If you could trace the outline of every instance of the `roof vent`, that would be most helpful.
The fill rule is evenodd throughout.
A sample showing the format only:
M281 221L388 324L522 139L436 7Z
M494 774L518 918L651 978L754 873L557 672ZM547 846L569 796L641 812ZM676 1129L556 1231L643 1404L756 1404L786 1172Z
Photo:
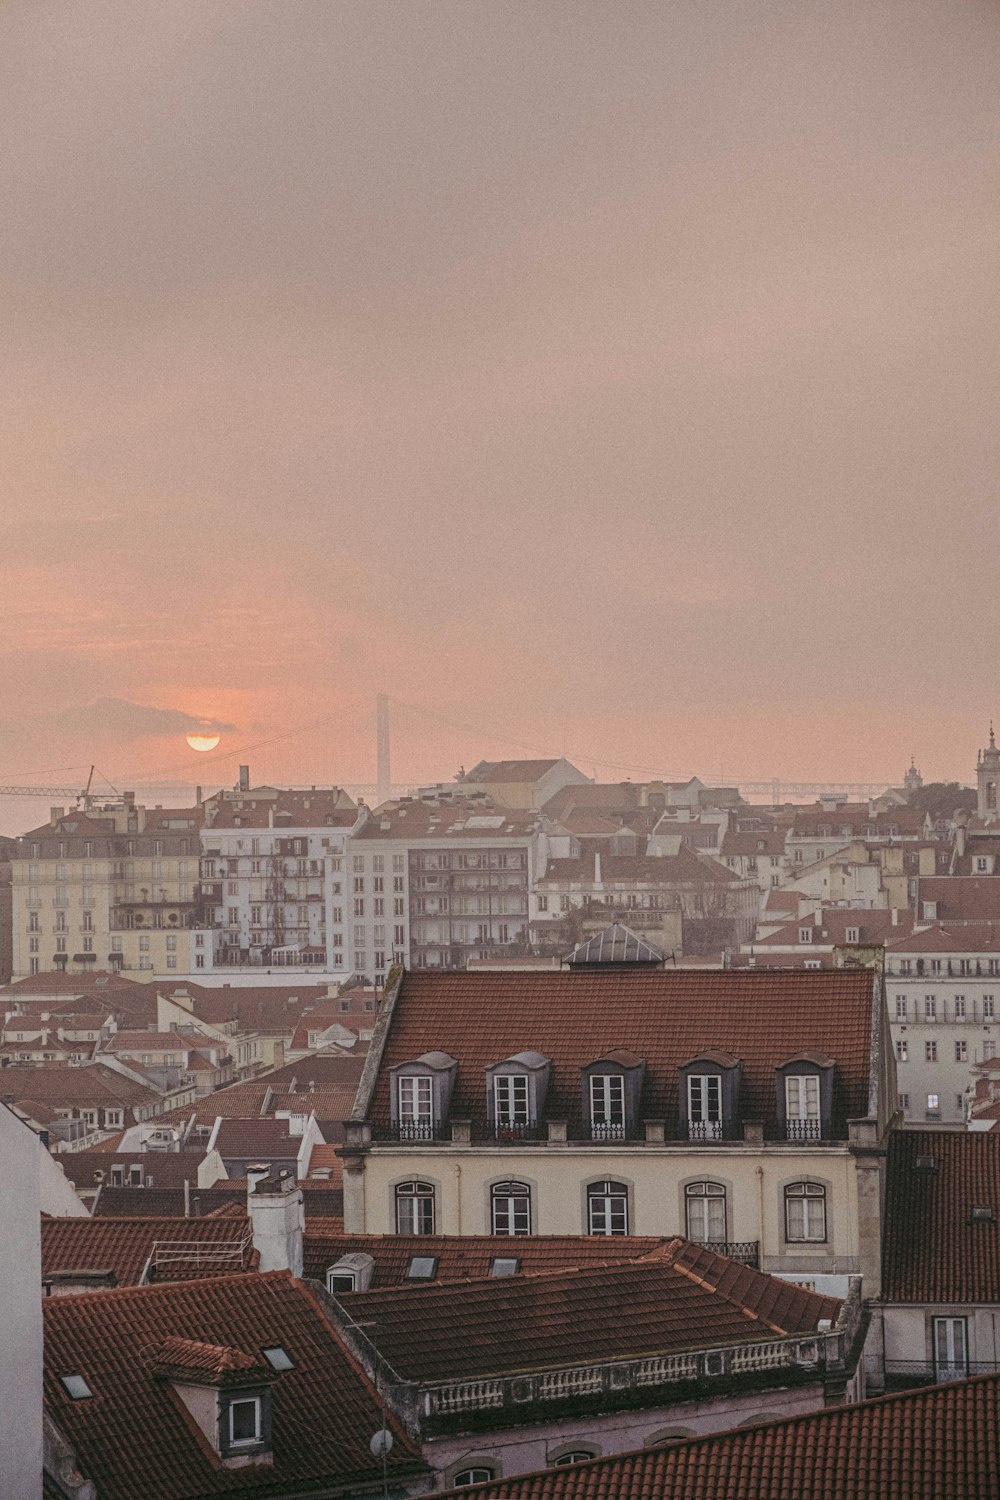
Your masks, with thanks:
M971 1222L976 1223L993 1223L995 1218L992 1206L981 1204L973 1204L971 1208L970 1217Z

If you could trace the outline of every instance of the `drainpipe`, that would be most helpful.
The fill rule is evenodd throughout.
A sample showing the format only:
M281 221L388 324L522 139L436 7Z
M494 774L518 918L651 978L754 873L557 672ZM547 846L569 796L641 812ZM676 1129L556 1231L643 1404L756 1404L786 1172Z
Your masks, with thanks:
M455 1162L455 1168L457 1203L457 1234L461 1236L462 1232L462 1168L460 1162Z
M762 1165L758 1165L756 1169L758 1181L758 1242L759 1246L758 1259L758 1268L763 1270L762 1262L763 1258L764 1234L764 1173Z

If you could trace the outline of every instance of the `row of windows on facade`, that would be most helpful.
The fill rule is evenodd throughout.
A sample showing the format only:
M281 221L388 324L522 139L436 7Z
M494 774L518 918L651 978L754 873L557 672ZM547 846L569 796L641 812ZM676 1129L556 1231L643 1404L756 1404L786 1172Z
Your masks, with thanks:
M978 958L971 957L956 959L890 959L887 963L887 972L904 977L938 976L943 977L990 977L1000 975L1000 960L996 957Z
M695 1242L722 1247L728 1244L730 1209L725 1185L707 1179L685 1185L685 1235ZM786 1185L783 1191L786 1242L823 1243L827 1238L827 1195L825 1185L803 1179ZM594 1236L627 1236L630 1232L630 1193L627 1184L606 1178L586 1185L585 1233ZM512 1180L494 1184L490 1190L490 1233L500 1236L530 1236L536 1207L529 1184ZM437 1216L435 1185L425 1181L408 1181L395 1188L395 1230L402 1235L435 1235Z
M617 1061L599 1060L582 1071L582 1105L592 1139L625 1139L637 1126L644 1071L642 1060L618 1053ZM394 1069L393 1122L401 1139L431 1139L446 1117L458 1064L444 1053L436 1053ZM708 1065L695 1061L679 1070L681 1123L690 1139L723 1139L726 1125L734 1123L738 1114L741 1064L716 1054ZM539 1054L524 1052L488 1070L486 1113L498 1136L530 1130L542 1119L550 1062ZM831 1117L833 1063L827 1059L822 1066L793 1059L776 1069L776 1111L789 1139L820 1139Z
M897 1023L922 1020L926 1023L978 1021L991 1022L996 1019L994 994L985 994L979 999L960 993L954 995L949 1003L944 996L924 995L920 1004L914 996L911 1010L910 997L900 995L895 997L895 1019Z
M96 858L123 855L130 858L138 851L157 857L166 854L181 856L193 853L192 841L186 837L175 840L151 839L112 839L84 840L79 853L71 853L71 841L56 841L52 846L47 840L44 849L41 841L33 841L30 846L30 859L34 862L43 858L51 861L53 855L58 861L69 858L89 860Z
M981 1059L975 1058L975 1048L970 1056L969 1045L965 1039L954 1040L954 1061L960 1063L982 1060L986 1061L996 1057L996 1044L994 1040L986 1039L982 1042ZM939 1060L938 1042L932 1039L924 1041L924 1062L935 1063ZM910 1060L908 1039L898 1039L895 1044L896 1058L899 1063L906 1063Z
M935 1092L926 1093L925 1113L927 1118L931 1119L940 1118L941 1112L941 1096ZM900 1108L906 1113L911 1112L911 1096L909 1092L900 1092L898 1096ZM954 1096L956 1112L964 1116L966 1100L964 1094L956 1093Z

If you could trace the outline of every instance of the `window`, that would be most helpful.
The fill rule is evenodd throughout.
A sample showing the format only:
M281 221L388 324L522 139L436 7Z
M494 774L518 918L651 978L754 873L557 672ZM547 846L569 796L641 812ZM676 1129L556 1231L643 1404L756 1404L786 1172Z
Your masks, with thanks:
M964 1379L968 1372L966 1322L965 1318L943 1317L933 1319L933 1340L935 1376L938 1381Z
M454 1487L458 1487L489 1482L495 1478L494 1469L485 1465L478 1465L461 1470L455 1474L452 1482Z
M528 1125L529 1118L528 1080L526 1076L516 1075L499 1075L494 1077L494 1101L496 1126L506 1128Z
M36 933L40 931L40 923L39 914L36 910L29 913L28 922L28 931Z
M507 1257L497 1256L491 1260L490 1278L505 1278L519 1274L521 1262L519 1257Z
M925 1061L930 1062L937 1062L937 1040L929 1040L925 1042Z
M964 994L959 994L954 997L954 1020L963 1022L966 1018L966 998Z
M722 1078L717 1075L689 1075L688 1080L688 1117L690 1138L717 1139L722 1136Z
M983 995L983 1020L992 1022L995 1018L994 1008L995 1004L994 995Z
M687 1236L690 1240L700 1242L726 1242L726 1189L722 1184L710 1181L703 1181L688 1184L685 1189L686 1229Z
M955 1107L957 1112L964 1113L965 1105L965 1099L963 1094L955 1094Z
M229 1423L229 1445L234 1446L259 1442L261 1434L260 1427L260 1400L256 1397L235 1399L231 1402L228 1409Z
M897 996L895 1002L896 1022L905 1022L908 1017L908 1002L906 996Z
M896 1041L896 1057L898 1062L908 1062L908 1043L906 1039Z
M924 1010L925 1020L929 1022L936 1021L937 1017L937 1009L936 998L931 995L924 995Z
M905 1111L908 1111L910 1107L910 1098L909 1093L900 1093L898 1096L900 1108Z
M434 1187L426 1182L415 1181L398 1185L395 1191L396 1207L396 1228L398 1234L434 1234Z
M956 1040L954 1044L956 1062L966 1062L968 1058L968 1043L964 1040Z
M398 1081L398 1094L400 1135L404 1137L419 1138L429 1135L433 1127L433 1082L430 1076L401 1077Z
M120 1128L123 1124L123 1111L120 1109L106 1109L104 1117L106 1126L110 1128Z
M553 1466L562 1467L593 1459L595 1455L592 1450L580 1449L574 1449L552 1460Z
M628 1197L626 1185L619 1182L606 1180L587 1186L587 1233L594 1235L615 1236L628 1234Z
M939 1114L940 1105L939 1100L939 1095L935 1093L930 1093L926 1096L927 1100L926 1110L928 1115L933 1117Z
M537 899L537 907L540 912L548 912L548 895L539 895Z
M434 1280L437 1271L438 1257L434 1256L413 1256L410 1260L407 1272L407 1280Z
M80 1374L70 1374L59 1377L62 1385L72 1400L76 1401L92 1397L93 1393L86 1381Z
M810 1182L797 1182L787 1186L784 1191L786 1240L790 1242L822 1242L826 1240L826 1191L822 1185Z
M508 1181L493 1185L491 1189L491 1210L492 1234L497 1235L530 1235L530 1189L525 1183Z
M820 1108L820 1079L818 1074L785 1076L786 1135L790 1139L819 1138L821 1133Z
M590 1084L591 1133L593 1139L625 1138L624 1078L621 1074L591 1075Z
M813 935L813 927L799 927L799 942L806 944L811 943Z
M984 1061L993 1059L996 1055L995 1047L996 1045L993 1040L985 1040L983 1043L983 1050L982 1055Z
M295 1368L294 1362L282 1346L271 1346L262 1350L264 1356L271 1368L279 1372L284 1372Z

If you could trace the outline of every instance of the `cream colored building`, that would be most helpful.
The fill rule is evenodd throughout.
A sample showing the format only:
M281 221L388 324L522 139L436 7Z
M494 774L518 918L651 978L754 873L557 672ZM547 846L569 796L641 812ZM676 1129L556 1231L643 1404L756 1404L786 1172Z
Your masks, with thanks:
M816 1283L818 1289L844 1294L851 1274L863 1274L866 1297L879 1289L883 1151L896 1114L895 1073L880 975L867 970L820 972L640 970L611 965L606 972L433 975L404 973L384 1001L344 1147L345 1229L352 1233L543 1234L683 1234L768 1271Z
M87 972L109 969L140 979L173 972L187 973L210 964L211 934L195 929L202 807L146 809L127 792L121 801L77 811L53 807L49 822L15 840L12 864L13 975L15 979L46 971Z

